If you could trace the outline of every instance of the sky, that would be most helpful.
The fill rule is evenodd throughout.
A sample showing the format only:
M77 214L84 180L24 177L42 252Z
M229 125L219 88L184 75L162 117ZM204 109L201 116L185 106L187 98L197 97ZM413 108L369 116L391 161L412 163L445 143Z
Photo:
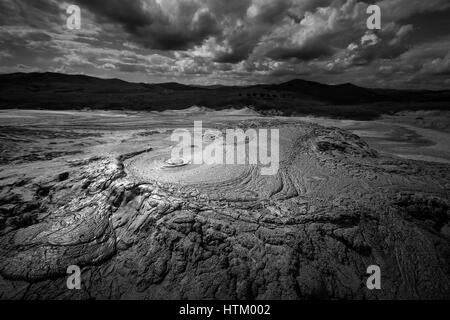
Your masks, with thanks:
M0 0L0 73L25 72L56 72L72 74L83 74L105 78L118 78L133 82L175 82L206 85L220 84L231 85L245 85L259 83L278 83L297 78L331 84L350 83L367 87L410 89L450 89L450 0L444 0L222 0L73 0L67 1L47 0ZM367 29L367 6L377 4L381 10L381 30ZM81 10L81 27L78 31L67 28L68 5L78 5Z

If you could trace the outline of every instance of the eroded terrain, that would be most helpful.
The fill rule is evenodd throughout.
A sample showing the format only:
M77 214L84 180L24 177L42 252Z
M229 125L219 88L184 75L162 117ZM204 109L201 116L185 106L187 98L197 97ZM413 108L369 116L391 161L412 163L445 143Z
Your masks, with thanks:
M359 137L345 130L325 127L297 120L264 118L245 112L202 114L101 114L77 112L57 113L36 111L25 114L11 112L1 118L0 135L0 299L125 299L129 298L146 299L393 299L404 298L425 299L450 297L450 164L400 159L375 150ZM232 167L188 165L170 168L159 167L158 162L170 156L170 134L174 128L192 126L194 120L204 119L204 128L280 128L280 169L275 176L261 176L257 164ZM69 265L82 266L82 290L68 290L66 286L66 270ZM367 290L365 283L368 265L379 265L382 272L382 290Z

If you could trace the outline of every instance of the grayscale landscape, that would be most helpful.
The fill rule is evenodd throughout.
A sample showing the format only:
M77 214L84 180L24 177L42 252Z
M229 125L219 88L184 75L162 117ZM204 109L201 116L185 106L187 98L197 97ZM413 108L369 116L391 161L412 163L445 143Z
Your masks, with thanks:
M442 112L427 112L388 116L376 121L355 121L308 117L302 118L263 116L248 108L216 111L193 107L184 110L160 112L6 110L0 111L1 143L0 192L1 215L0 296L4 299L281 299L413 299L448 298L450 257L449 194L450 187L449 116ZM192 126L193 120L203 120L203 128L251 127L280 128L280 169L275 176L261 176L255 165L189 165L167 169L162 162L170 157L170 134L175 128ZM383 291L368 291L363 282L367 265L379 265L383 271ZM82 266L84 283L82 290L71 291L66 288L66 269L69 264Z
M83 300L78 304L63 305L62 313L42 303L46 316L80 312L80 317L93 314L80 306L87 300L114 300L101 307L100 315L138 312L136 306L124 306L115 300L146 300L143 314L148 317L209 318L280 315L283 311L302 316L308 313L299 300L314 300L310 306L315 317L328 310L335 317L340 304L315 305L316 300L450 300L450 0L201 0L0 0L0 301L13 306L16 317L23 310L36 314L37 303L24 308L8 300ZM360 313L353 302L342 311L362 317L378 311L382 317L393 313L365 304ZM402 307L402 312L421 308L428 318L437 308L414 303Z

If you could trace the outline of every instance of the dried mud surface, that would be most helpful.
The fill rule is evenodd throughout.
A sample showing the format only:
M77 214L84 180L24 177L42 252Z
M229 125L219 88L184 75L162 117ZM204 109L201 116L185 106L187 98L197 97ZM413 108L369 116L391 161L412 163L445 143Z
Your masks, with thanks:
M285 121L263 118L210 121L208 127L279 128L281 145L280 169L275 176L261 176L258 166L247 165L235 171L222 168L196 168L196 180L189 181L190 165L150 174L144 160L155 155L165 156L171 145L169 137L173 124L146 125L144 120L105 118L90 121L69 121L64 117L37 121L32 125L0 124L0 299L318 299L448 299L450 295L450 165L394 158L379 154L357 136L344 130L298 121ZM69 265L82 266L82 290L68 290L66 286L66 270ZM382 272L382 290L368 290L365 285L367 266L379 265ZM208 170L231 173L211 182ZM113 123L124 124L119 131ZM187 174L178 180L180 170ZM185 125L192 126L187 118Z

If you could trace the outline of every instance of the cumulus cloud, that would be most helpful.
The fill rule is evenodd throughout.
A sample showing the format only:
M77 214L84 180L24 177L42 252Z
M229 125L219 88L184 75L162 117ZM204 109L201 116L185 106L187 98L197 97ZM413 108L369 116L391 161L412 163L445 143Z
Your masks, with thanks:
M449 76L450 74L450 51L447 55L441 58L437 58L428 60L424 63L421 69L421 72L427 74L431 74Z
M199 83L251 83L263 81L272 82L298 77L331 83L356 81L361 85L400 86L402 81L407 87L413 79L434 78L433 86L438 86L438 81L445 85L448 75L448 51L444 50L449 31L444 28L427 29L428 22L420 17L450 11L449 0L288 0L112 0L74 0L70 2L80 6L82 14L82 30L69 31L65 28L66 8L69 2L53 0L2 0L0 4L0 44L2 48L0 55L1 70L13 70L18 65L45 70L55 70L121 77L133 81L175 80ZM368 4L378 4L382 10L382 30L366 30L367 9ZM420 30L421 36L415 36L416 30Z
M88 9L94 13L97 21L101 23L109 23L119 25L139 43L145 46L153 49L170 50L186 49L196 44L200 44L207 38L220 32L216 19L207 7L203 6L197 1L184 0L180 1L168 0L163 1L155 0L141 0L131 1L111 0L107 2L100 0L76 0L75 2L84 8Z
M442 11L446 10L450 8L450 2L446 0L425 0L427 1L419 0L383 0L376 3L380 6L383 13L384 19L391 21L395 21L406 18L415 14L426 13L424 12Z

